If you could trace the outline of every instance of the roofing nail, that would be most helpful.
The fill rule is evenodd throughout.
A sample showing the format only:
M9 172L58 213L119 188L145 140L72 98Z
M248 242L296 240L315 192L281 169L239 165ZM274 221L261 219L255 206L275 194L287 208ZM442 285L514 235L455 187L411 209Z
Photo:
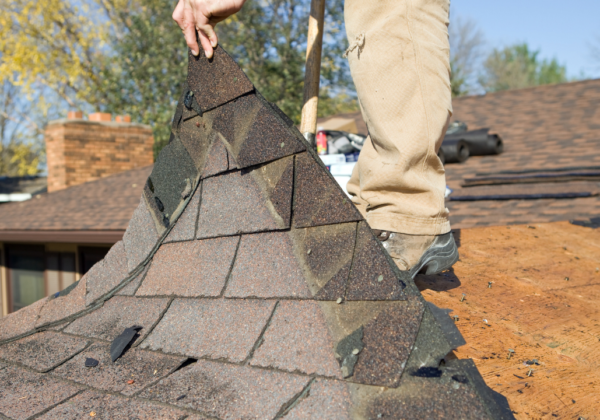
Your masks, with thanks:
M466 295L467 294L463 293L461 298L460 301L461 302L463 302L466 296Z
M527 375L529 377L532 375L533 371L533 369L529 369L529 371Z
M565 281L569 281L569 277L565 277Z
M508 355L507 359L510 359L512 355L513 353L514 355L515 351L514 349L508 349L509 354Z
M488 284L488 288L492 288L492 283L494 282L489 281Z

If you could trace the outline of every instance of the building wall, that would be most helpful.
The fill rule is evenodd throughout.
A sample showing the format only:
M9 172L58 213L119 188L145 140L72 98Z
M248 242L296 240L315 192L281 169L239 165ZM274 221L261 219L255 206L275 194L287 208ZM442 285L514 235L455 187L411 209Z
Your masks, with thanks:
M115 122L101 122L78 119L65 119L50 122L46 129L45 136L47 156L48 178L48 191L52 192L121 172L153 164L153 147L154 141L152 131L149 126L140 124Z

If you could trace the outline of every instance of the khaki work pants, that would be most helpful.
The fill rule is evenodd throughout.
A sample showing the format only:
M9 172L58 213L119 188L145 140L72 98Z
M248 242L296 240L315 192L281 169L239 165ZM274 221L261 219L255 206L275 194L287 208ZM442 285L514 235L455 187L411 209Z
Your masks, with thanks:
M449 232L448 210L445 206L445 171L437 155L452 112L451 98L448 30L450 0L345 0L345 17L347 34L350 45L348 56L351 71L370 138L366 141L347 187L352 199L372 228L416 235L437 235Z

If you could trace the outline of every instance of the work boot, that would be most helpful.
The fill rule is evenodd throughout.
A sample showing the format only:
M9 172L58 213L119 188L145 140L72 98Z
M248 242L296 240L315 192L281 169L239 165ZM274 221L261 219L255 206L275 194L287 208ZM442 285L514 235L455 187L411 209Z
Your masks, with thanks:
M459 258L458 251L453 236L451 232L441 235L412 235L379 230L373 230L374 234L381 242L400 270L409 272L412 278L421 273L429 275L436 274L449 269Z

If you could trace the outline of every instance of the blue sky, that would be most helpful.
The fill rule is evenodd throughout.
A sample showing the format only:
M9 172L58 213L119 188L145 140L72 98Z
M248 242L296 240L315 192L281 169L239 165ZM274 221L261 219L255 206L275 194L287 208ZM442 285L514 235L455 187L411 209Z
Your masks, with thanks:
M566 65L569 77L579 77L582 72L589 78L600 78L600 63L593 63L589 45L594 43L600 47L600 0L572 0L568 1L544 0L451 0L451 13L457 16L472 19L483 33L489 48L510 45L521 42L526 42L535 50L539 50L542 58L557 58L561 64Z

